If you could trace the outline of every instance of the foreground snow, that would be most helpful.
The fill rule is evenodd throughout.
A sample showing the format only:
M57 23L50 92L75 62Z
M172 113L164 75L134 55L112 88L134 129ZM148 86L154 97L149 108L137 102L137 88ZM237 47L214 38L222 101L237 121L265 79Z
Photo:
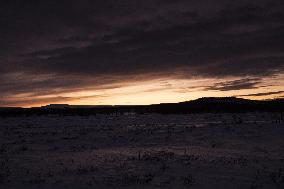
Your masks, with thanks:
M202 114L180 115L122 115L118 116L102 115L87 117L55 117L57 116L0 118L0 188L93 188L284 188L284 124L277 113L248 113L246 114Z

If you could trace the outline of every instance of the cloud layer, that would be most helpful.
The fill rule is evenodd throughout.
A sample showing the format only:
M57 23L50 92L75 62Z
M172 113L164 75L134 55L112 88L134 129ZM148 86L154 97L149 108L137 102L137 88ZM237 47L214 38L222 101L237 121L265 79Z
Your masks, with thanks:
M214 86L208 87L207 90L218 90L223 91L255 88L262 78L268 78L283 73L284 67L284 21L284 5L281 0L268 1L264 0L238 0L234 1L218 0L214 1L206 0L197 1L189 0L147 0L143 1L137 0L108 1L88 0L77 1L73 0L47 1L30 0L32 1L11 0L0 2L0 72L0 88L2 95L6 98L27 93L38 94L55 93L92 88L97 89L134 81L168 77L179 79L208 78L225 80ZM233 77L239 78L243 77L248 79L233 81L225 81Z

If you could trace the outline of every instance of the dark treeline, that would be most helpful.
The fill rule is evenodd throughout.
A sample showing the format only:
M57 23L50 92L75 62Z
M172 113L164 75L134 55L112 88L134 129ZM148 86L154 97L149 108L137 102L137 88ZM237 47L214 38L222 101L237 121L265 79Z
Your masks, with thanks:
M232 97L227 97L215 98L201 98L196 100L178 103L157 104L153 105L145 105L123 106L114 106L92 107L76 107L71 106L67 108L49 108L45 107L37 108L0 108L0 117L21 116L44 115L77 116L87 116L99 114L114 114L116 115L128 113L145 114L151 113L166 114L177 114L200 113L231 113L254 112L284 112L284 99L267 100L263 101L250 100Z

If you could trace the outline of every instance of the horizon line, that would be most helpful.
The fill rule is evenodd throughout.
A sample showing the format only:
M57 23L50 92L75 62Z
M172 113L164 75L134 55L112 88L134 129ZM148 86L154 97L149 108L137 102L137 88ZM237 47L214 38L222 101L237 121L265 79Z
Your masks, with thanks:
M59 103L52 103L39 106L32 106L28 107L18 106L0 106L0 110L2 108L12 108L16 109L18 108L25 109L38 108L42 108L47 107L53 105L63 105L72 107L73 106L80 106L85 107L89 106L96 107L106 107L125 106L147 106L165 104L176 104L186 102L195 101L201 99L208 98L230 98L241 99L251 101L266 101L283 99L283 97L272 98L262 99L255 99L243 98L236 96L228 96L226 97L202 97L195 99L183 101L177 102L156 103L150 104L115 104L109 105L105 104L100 105L86 104L77 104Z

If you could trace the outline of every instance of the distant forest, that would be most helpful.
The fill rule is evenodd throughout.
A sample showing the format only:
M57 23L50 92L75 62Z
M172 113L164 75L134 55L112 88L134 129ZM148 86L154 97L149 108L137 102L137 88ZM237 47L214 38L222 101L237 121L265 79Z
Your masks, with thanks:
M125 114L148 114L152 113L163 114L178 114L201 113L231 113L254 112L284 112L284 99L262 100L249 100L240 98L230 97L221 97L217 98L213 97L207 98L202 98L195 100L177 103L169 103L161 104L147 105L103 106L74 106L70 105L66 107L56 106L48 106L36 108L0 108L0 117L21 116L44 115L76 116L75 115L83 116L87 116L99 114L112 114L116 115Z

